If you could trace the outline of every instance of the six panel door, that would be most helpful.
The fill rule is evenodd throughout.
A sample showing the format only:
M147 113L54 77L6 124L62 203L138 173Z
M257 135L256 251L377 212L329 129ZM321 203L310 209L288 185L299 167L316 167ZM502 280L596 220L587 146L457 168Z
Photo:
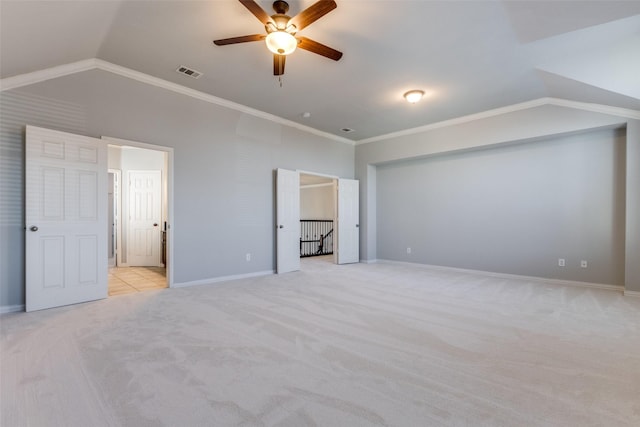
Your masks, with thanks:
M26 126L26 227L25 231L26 259L26 310L31 311L99 299L107 297L107 147L102 140L35 127Z

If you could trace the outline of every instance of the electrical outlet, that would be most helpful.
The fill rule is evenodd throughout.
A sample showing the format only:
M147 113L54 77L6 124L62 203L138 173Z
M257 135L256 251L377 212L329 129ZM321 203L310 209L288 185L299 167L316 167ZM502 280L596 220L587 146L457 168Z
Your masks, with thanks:
M565 259L561 258L559 258L558 261L558 266L563 267L565 267Z
M246 256L246 260L247 262L251 261L251 253L247 253Z
M412 253L412 249L409 247L407 247L406 252L407 254L411 254Z
M586 268L588 267L588 263L587 260L581 260L581 268Z

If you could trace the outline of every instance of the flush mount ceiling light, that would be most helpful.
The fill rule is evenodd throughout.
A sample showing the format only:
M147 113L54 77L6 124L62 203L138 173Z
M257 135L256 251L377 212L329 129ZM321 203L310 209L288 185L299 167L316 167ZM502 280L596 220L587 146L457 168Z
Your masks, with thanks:
M282 30L278 30L268 34L266 37L266 44L269 50L275 54L282 55L288 55L293 52L294 52L297 46L298 42L294 36L288 32Z
M408 102L412 104L414 104L421 100L425 93L423 90L413 90L406 92L403 96L406 100Z

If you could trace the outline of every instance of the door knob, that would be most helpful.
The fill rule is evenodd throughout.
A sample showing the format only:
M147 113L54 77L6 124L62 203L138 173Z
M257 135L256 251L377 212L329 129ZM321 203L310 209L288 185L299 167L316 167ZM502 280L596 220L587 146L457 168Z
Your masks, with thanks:
M357 227L355 228L359 228L359 224L354 225Z
M153 226L156 227L158 226L158 223L154 223Z
M279 225L279 229L280 227L281 229L285 227L283 225Z
M31 226L30 229L30 231L34 232L38 231L38 227L36 226Z

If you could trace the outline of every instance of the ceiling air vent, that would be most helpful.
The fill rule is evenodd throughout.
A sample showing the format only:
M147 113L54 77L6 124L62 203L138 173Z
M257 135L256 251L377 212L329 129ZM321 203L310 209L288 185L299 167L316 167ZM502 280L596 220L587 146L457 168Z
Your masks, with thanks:
M202 76L203 73L189 68L184 66L180 66L176 71L179 73L183 74L196 79Z

